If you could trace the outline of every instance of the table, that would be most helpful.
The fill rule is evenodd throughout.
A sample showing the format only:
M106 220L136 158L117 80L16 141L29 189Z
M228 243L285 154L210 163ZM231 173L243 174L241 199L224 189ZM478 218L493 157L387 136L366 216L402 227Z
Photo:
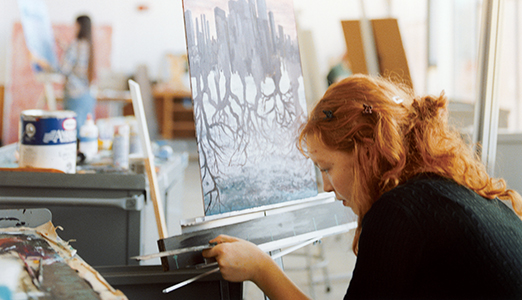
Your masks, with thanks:
M130 299L210 299L233 300L239 300L243 299L243 284L225 281L219 273L215 273L174 291L166 294L162 293L162 290L206 271L205 269L201 270L196 270L192 269L164 272L161 266L103 266L96 269L110 285L116 289L120 290Z
M71 244L78 252L83 259L93 266L114 265L137 265L138 263L130 257L158 251L157 241L159 237L157 231L152 204L149 200L148 182L145 175L119 172L99 174L74 174L1 171L0 176L0 208L6 209L21 208L48 208L52 213L53 223L64 228L60 235L64 240L75 239ZM157 163L159 169L158 180L166 213L177 209L176 196L181 194L184 171L188 163L188 153L175 153L170 160L161 161ZM12 144L0 148L0 166L13 166L5 156L15 151L16 145ZM167 217L167 224L174 229L180 224L171 223ZM148 263L159 264L159 260Z

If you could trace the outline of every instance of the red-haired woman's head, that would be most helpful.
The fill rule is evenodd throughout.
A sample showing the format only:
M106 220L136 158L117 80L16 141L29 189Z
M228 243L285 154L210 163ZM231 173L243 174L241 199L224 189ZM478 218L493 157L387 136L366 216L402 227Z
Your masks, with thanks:
M399 85L382 78L376 78L363 75L353 75L331 86L312 111L306 124L302 129L299 140L299 146L306 154L308 142L313 139L329 149L354 154L353 210L361 216L367 211L382 192L394 187L398 184L401 178L401 172L405 165L408 146L405 142L404 135L410 124L409 118L411 105L414 100L411 90L405 86Z
M303 153L309 156L322 169L323 179L328 190L342 196L344 204L350 206L359 217L359 226L356 232L354 242L354 251L357 252L357 243L361 228L362 218L383 193L390 190L419 173L432 172L452 180L473 190L482 196L491 199L497 197L511 202L518 214L522 216L522 199L519 194L506 188L504 180L490 178L484 166L470 145L466 144L460 133L450 128L447 123L447 109L448 101L445 95L417 97L408 86L395 83L387 79L362 75L353 75L329 87L322 99L318 102L301 130L298 146ZM326 164L342 166L344 174L337 169L331 173L322 166Z

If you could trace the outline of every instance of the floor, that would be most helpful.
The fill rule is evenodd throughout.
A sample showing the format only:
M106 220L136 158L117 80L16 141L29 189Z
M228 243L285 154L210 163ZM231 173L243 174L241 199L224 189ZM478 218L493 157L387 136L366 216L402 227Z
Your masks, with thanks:
M355 262L355 257L351 249L353 237L353 231L347 233L323 238L320 244L312 245L308 246L283 257L283 264L285 271L292 280L308 295L313 299L320 299L324 300L333 299L342 299L346 291ZM183 219L189 219L203 215L203 205L199 167L197 160L197 153L195 141L191 140L185 140L181 148L189 152L189 164L185 171L184 195L183 212ZM307 253L318 256L323 249L323 255L325 263L323 268L317 268L311 271L310 273L302 269L306 264ZM263 294L251 281L244 284L244 300L261 300L265 298ZM330 287L329 290L325 284L324 271L326 271L330 280ZM311 275L314 283L311 286L309 275Z

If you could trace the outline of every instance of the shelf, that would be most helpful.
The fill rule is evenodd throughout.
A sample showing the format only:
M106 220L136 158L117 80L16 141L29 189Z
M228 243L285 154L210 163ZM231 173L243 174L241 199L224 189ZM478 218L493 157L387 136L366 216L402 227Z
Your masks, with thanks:
M193 110L192 106L186 106L185 104L181 103L174 102L172 106L172 111L177 112L188 112L188 111L192 112Z
M195 126L193 116L193 110L192 105L187 105L187 98L191 98L190 92L184 89L178 90L162 87L153 89L153 95L155 100L161 136L166 139L180 138L195 137Z

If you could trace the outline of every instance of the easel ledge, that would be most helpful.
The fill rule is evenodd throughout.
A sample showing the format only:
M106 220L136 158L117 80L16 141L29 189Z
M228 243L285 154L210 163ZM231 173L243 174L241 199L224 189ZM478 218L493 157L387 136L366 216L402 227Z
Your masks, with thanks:
M206 220L185 226L182 230L182 234L159 240L158 244L160 252L206 244L221 233L250 241L257 245L271 245L267 251L270 251L292 246L307 240L333 235L345 232L356 227L356 216L350 209L343 207L341 201L335 201L334 193L323 193L313 198L298 200L293 203L269 209L260 210L252 213ZM202 267L213 262L204 260L200 252L192 252L162 258L162 264L165 271L197 267Z
M256 207L249 209L242 210L207 216L202 216L184 220L180 220L183 234L207 229L239 223L270 215L277 214L288 211L292 211L298 209L316 205L330 203L335 201L335 195L332 193L319 193L317 196L301 199L284 202L276 204Z

